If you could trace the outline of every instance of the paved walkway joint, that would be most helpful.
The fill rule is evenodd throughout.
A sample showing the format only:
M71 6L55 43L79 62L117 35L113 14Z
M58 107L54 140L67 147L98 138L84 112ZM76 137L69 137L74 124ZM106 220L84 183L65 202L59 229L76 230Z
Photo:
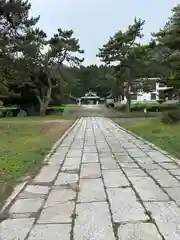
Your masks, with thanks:
M56 240L164 240L180 240L180 167L169 157L152 148L146 143L136 138L128 133L106 118L95 117L81 119L64 140L52 156L47 165L45 165L37 176L19 194L15 200L1 216L0 231L0 240L47 240L51 239Z

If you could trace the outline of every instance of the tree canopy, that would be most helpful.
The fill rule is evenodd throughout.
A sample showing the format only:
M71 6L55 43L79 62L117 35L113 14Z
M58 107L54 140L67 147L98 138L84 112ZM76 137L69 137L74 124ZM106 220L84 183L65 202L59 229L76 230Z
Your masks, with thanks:
M120 29L99 49L97 55L103 64L99 66L95 65L83 66L83 51L80 46L79 39L75 38L73 30L62 29L61 27L49 38L43 29L37 28L37 24L41 16L34 17L30 17L31 3L27 0L0 0L0 96L9 96L13 94L25 97L39 105L41 114L45 114L47 108L54 98L60 105L67 96L80 97L90 90L99 94L100 96L105 97L111 93L116 99L123 94L127 99L129 109L131 104L131 94L140 90L151 91L148 79L150 77L159 77L166 84L173 87L175 95L179 95L180 83L180 4L172 9L172 15L167 21L163 29L161 29L156 33L152 33L152 40L148 43L144 44L140 43L143 37L143 28L145 24L144 20L135 18L133 23L124 31ZM141 79L140 84L135 79Z
M144 46L137 42L137 41L143 37L142 31L145 21L135 18L133 24L129 26L127 30L123 32L124 31L118 30L113 37L111 37L107 43L103 45L103 47L99 49L98 55L103 62L107 64L114 64L116 83L117 89L120 91L117 91L117 95L122 94L126 97L128 104L130 110L131 98L131 92L137 91L140 88L144 88L148 84L137 84L134 80L139 76L145 75L146 73L145 69L147 69L149 52L150 52L150 46Z
M5 89L11 91L21 94L29 93L32 97L37 99L40 109L41 114L44 114L52 98L54 89L59 91L59 97L62 90L63 84L63 72L66 64L78 66L83 62L83 59L78 56L84 52L80 47L79 40L75 38L72 30L64 30L60 28L57 31L49 40L46 34L43 30L36 28L36 24L40 18L29 18L29 11L31 7L29 1L17 0L10 0L8 1L1 1L0 6L0 48L1 60L0 64L1 78L1 83L4 95Z
M172 86L176 95L180 94L179 90L180 88L180 5L178 5L172 9L172 15L169 19L162 30L161 28L160 31L156 33L153 33L153 37L155 38L156 44L156 48L158 48L161 54L160 62L165 66L168 71L166 71L166 75L165 77L166 83L168 86Z

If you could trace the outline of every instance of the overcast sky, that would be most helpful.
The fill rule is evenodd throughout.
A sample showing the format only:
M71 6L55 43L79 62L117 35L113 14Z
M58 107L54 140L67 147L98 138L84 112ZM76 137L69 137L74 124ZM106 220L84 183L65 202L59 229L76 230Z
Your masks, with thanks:
M31 0L32 4L32 14L35 16L40 15L41 17L38 25L50 36L55 32L57 28L69 29L73 29L76 37L80 38L80 43L85 52L85 64L95 64L100 62L96 55L99 47L108 41L109 37L113 35L118 29L126 29L128 25L133 22L134 17L139 17L146 21L146 24L144 28L144 37L143 42L147 42L150 38L150 33L156 31L160 28L163 27L168 18L171 14L171 9L180 2L177 0L106 0L36 0Z

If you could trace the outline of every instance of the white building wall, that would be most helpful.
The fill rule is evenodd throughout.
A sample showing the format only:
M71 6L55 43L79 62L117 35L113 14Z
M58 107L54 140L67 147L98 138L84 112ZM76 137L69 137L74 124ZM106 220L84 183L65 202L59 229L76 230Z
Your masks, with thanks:
M156 99L151 99L151 93L145 93L140 96L138 94L137 99L138 100L132 100L130 101L134 104L141 103L141 104L146 103L156 103L158 99L157 100L157 96L156 95ZM120 102L122 104L126 104L127 102L127 101L126 97L123 98L125 99Z
M141 104L146 103L157 103L157 102L159 99L158 93L160 88L159 87L159 82L157 82L156 85L156 90L155 88L153 92L147 92L147 93L145 92L137 93L137 100L132 100L133 105L134 104L141 103ZM120 102L122 104L126 104L127 102L127 100L125 96L123 101L122 99ZM156 99L151 99L151 93L157 94L156 95Z
M137 92L137 100L132 100L132 104L142 103L140 104L147 103L158 103L159 97L159 90L163 90L166 89L166 86L162 87L160 87L160 83L158 81L161 79L157 78L150 78L149 81L153 80L157 80L156 85L156 89L152 89L155 91L151 92L147 92L149 93L143 92L140 93L142 94L138 94ZM119 101L118 102L118 103L125 104L126 104L127 100L125 96L124 99ZM151 93L156 94L156 99L151 99ZM166 100L170 103L172 103L177 102L177 100Z

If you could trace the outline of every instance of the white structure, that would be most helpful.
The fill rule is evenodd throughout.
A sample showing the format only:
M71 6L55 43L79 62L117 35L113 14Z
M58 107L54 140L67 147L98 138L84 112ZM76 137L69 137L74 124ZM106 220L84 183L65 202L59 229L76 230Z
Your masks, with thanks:
M109 106L114 106L115 102L113 97L111 93L110 95L106 97L106 105Z
M93 91L89 91L89 92L85 94L86 95L78 99L78 105L84 104L88 104L92 105L97 104L95 105L99 104L100 98L97 94L92 92Z
M131 97L132 101L133 104L140 103L157 103L157 102L159 99L159 91L162 90L168 89L169 88L165 86L165 84L159 82L160 80L160 78L148 78L147 80L145 79L138 79L136 80L140 82L144 80L148 81L148 84L151 85L151 91L149 92L145 92L142 90L140 90L136 93L132 93ZM127 100L125 96L121 96L120 103L122 104L126 104Z

